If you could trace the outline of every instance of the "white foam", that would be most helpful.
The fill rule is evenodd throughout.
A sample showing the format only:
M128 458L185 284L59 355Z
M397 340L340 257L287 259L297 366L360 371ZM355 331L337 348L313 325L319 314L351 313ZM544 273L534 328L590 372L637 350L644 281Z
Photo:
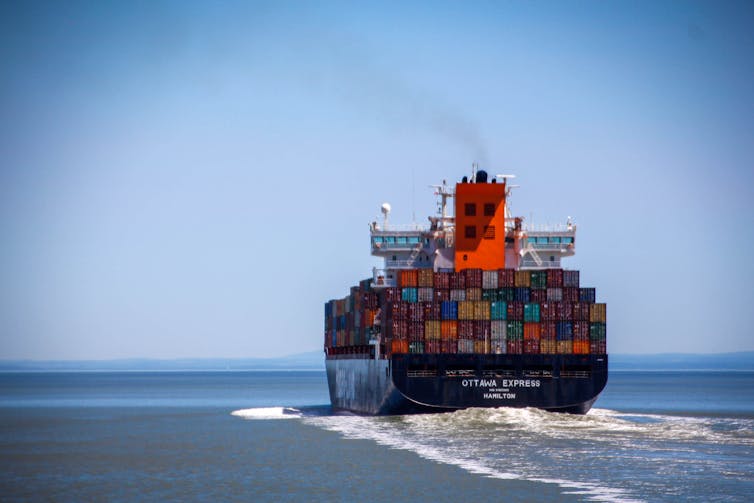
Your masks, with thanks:
M444 464L456 466L470 473L503 480L521 480L558 485L564 489L566 494L581 494L594 501L631 503L638 501L629 497L624 490L602 486L592 483L540 477L499 470L487 464L486 459L473 449L470 453L464 448L472 438L462 437L459 446L454 446L451 438L443 437L444 442L438 442L437 434L455 430L454 426L464 426L468 429L476 421L494 422L501 417L516 417L520 420L527 421L541 414L556 415L532 409L509 409L469 409L448 414L404 416L399 418L375 418L334 416L306 419L307 423L316 425L328 430L338 432L346 438L367 439L392 448L413 452L422 458ZM402 426L408 426L411 431L406 431Z
M253 408L236 410L231 413L231 415L244 418L245 419L262 419L266 420L275 419L285 419L300 418L303 414L298 409L287 407L266 407L264 408Z

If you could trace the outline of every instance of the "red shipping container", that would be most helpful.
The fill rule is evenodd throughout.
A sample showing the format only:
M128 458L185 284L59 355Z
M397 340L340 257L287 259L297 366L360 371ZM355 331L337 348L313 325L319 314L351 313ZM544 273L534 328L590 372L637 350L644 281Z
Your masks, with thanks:
M547 303L547 289L530 289L530 303Z
M573 303L572 306L572 317L573 321L589 321L589 304L585 303Z
M451 272L450 275L450 289L466 289L465 276L461 272Z
M589 323L584 321L574 321L572 326L573 328L573 338L574 342L579 341L584 341L589 342ZM576 352L575 348L573 352Z
M523 321L524 317L524 304L521 302L511 302L507 304L507 319L513 321Z
M547 287L553 287L555 288L563 286L563 273L562 269L547 269Z
M410 340L415 341L423 341L425 338L425 326L424 322L413 321L408 324L408 335Z
M401 301L402 296L401 295L401 288L387 288L383 290L384 294L384 302L394 302Z
M579 303L579 288L570 288L564 287L562 290L562 301L569 303Z
M448 289L439 289L435 288L433 294L433 298L434 302L440 302L450 300L450 294Z
M560 303L554 303L556 306L557 315L557 319L561 321L572 321L572 305L565 303Z
M441 341L441 352L446 353L453 354L457 352L457 340L445 340Z
M606 347L606 340L600 341L590 341L590 354L607 354Z
M489 321L473 321L473 338L476 340L484 340L490 338L491 330L491 326Z
M554 341L557 339L556 322L545 322L541 324L541 328L540 335L542 340L549 340Z
M450 289L450 273L444 272L434 272L434 281L433 281L435 289L443 289L447 290Z
M400 320L396 319L386 325L388 332L387 337L391 337L395 339L406 339L408 336L408 322L405 320Z
M523 354L523 340L508 340L506 344L507 346L507 354Z
M424 321L424 312L422 304L414 303L408 303L407 310L407 316L409 320L414 321Z
M540 341L537 339L532 339L526 340L526 338L523 342L523 354L540 354Z
M514 286L515 271L512 269L498 269L498 288L513 288Z
M458 338L463 339L474 339L474 322L467 320L457 321Z
M558 317L557 316L557 309L555 303L542 303L540 310L540 317L542 321L557 321Z
M463 272L465 279L465 288L477 288L481 289L483 284L483 274L481 269L465 269Z
M425 342L425 353L441 353L441 341L435 340L430 340Z

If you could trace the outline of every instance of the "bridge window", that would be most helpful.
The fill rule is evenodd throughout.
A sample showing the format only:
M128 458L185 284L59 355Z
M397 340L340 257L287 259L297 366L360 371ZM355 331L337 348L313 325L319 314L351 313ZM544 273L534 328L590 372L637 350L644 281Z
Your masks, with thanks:
M390 244L395 243L395 237L391 236L387 236L386 238L385 236L385 242Z
M494 216L495 214L495 205L492 203L485 203L484 206L484 216Z
M407 242L407 238L404 236L398 236L396 242L399 244L406 244Z
M549 240L550 243L557 243L557 244L561 243L561 238L559 237L550 237Z
M537 237L536 239L537 244L547 244L548 242L548 238L546 237Z
M476 227L474 226L465 226L465 237L468 238L476 238Z
M383 238L379 236L373 238L373 242L376 244L382 243L383 242Z
M413 244L417 244L420 242L420 238L417 236L412 236L408 237L408 243Z
M537 240L537 238L533 237L528 237L527 240L527 242L531 244L535 244Z
M566 244L570 244L573 243L573 237L563 237L562 239L562 243Z
M476 204L474 203L465 203L465 216L476 216Z

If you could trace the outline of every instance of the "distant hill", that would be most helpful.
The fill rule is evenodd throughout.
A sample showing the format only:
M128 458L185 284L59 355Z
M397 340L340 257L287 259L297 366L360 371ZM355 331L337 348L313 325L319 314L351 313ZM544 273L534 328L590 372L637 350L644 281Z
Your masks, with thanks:
M216 370L227 371L254 370L324 370L324 354L320 351L304 353L274 358L240 358L236 359L212 358L152 359L81 360L40 361L30 360L8 360L0 361L0 371L177 371L181 370L210 371Z
M6 360L0 362L0 371L10 372L47 371L226 371L261 370L324 370L324 356L321 350L274 358L242 358L234 359L212 358L177 359L137 359L62 361ZM610 354L610 370L743 370L754 371L754 351L743 352L708 354L686 354L678 353L641 355L637 354Z

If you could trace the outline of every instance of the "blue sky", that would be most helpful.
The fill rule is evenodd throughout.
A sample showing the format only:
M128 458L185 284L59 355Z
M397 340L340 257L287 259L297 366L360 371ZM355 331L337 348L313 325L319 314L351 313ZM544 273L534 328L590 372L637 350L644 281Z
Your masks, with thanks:
M492 173L514 172L520 185L509 202L515 212L535 222L559 222L571 215L579 226L577 255L568 262L608 305L608 348L613 353L712 352L754 349L752 306L754 223L754 8L747 2L586 2L324 2L2 2L0 15L0 358L64 359L276 356L322 348L323 301L342 296L378 262L369 255L367 223L378 215L381 202L393 204L392 222L423 221L436 208L429 184L460 179L475 161Z

